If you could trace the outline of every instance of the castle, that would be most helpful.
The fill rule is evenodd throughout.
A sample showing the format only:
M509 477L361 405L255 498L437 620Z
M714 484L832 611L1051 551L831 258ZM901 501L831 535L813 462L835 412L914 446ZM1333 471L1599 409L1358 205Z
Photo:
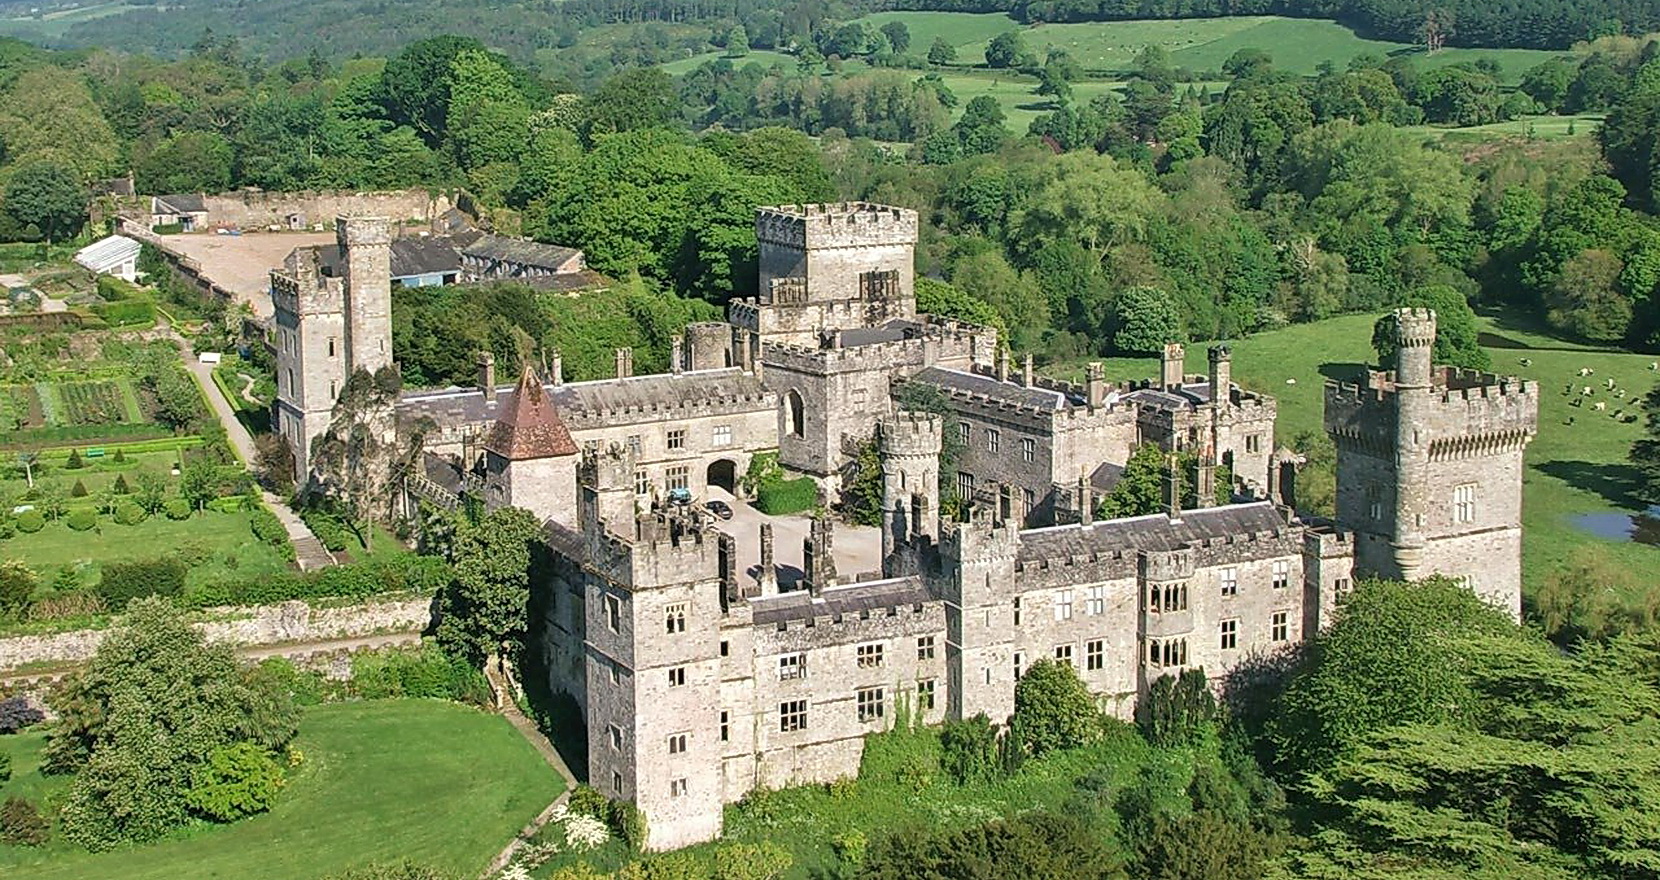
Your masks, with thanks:
M1016 680L1040 658L1070 662L1105 709L1125 717L1152 680L1190 666L1220 676L1252 652L1298 641L1327 624L1356 577L1450 575L1519 616L1521 453L1536 430L1537 387L1515 379L1432 366L1433 313L1397 312L1398 365L1325 390L1326 429L1338 446L1336 521L1300 519L1292 508L1293 455L1274 446L1275 400L1233 384L1228 349L1211 348L1207 375L1185 376L1180 345L1166 348L1157 380L1113 386L1093 364L1080 384L1036 376L1029 358L1015 371L991 329L917 314L911 263L918 217L910 210L858 203L760 209L757 219L761 284L757 298L732 302L728 321L689 325L665 374L633 376L631 351L617 350L614 378L566 383L556 353L543 378L526 366L513 384L498 384L491 356L481 352L478 388L404 392L396 405L396 429L421 436L424 466L405 480L406 504L455 505L463 492L530 510L544 522L552 563L535 628L552 689L574 697L587 728L588 781L606 795L634 801L647 815L651 848L673 848L719 835L723 806L755 788L854 774L865 735L890 723L902 705L924 721L1011 714ZM306 444L326 428L329 391L355 368L389 364L384 221L341 219L344 278L319 277L302 251L273 276L279 355L278 425L306 475ZM730 522L669 498L732 492L756 455L773 454L833 499L870 442L881 459L883 521L875 563L852 571L829 518L768 518L747 510ZM1183 509L1182 475L1171 466L1161 513L1100 521L1094 509L1139 444L1195 456L1198 498L1230 488L1234 504ZM936 402L925 411L900 404L924 398Z

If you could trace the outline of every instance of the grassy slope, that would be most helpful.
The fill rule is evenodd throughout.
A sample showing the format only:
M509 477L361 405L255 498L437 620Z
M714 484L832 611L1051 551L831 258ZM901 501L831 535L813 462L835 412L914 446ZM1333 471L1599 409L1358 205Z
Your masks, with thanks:
M472 876L561 790L558 776L505 720L457 705L433 701L404 700L335 704L309 709L296 744L308 761L271 812L225 827L201 826L158 844L93 856L59 841L40 853L0 846L0 875L44 880L119 877L123 880L194 880L260 878L264 880L307 880L373 861L416 860L462 876ZM0 793L39 796L44 788L61 789L61 779L43 780L33 768L39 736L0 738L0 747L12 753L17 776Z
M895 19L907 22L915 51L924 52L938 35L957 47L959 64L983 64L985 46L997 33L1020 28L1028 47L1040 53L1050 45L1064 48L1088 70L1129 70L1136 56L1148 45L1160 45L1169 50L1175 65L1197 71L1215 71L1234 52L1245 47L1269 50L1281 69L1312 75L1321 61L1330 60L1340 67L1359 54L1417 54L1419 65L1433 67L1486 58L1498 61L1508 82L1515 82L1526 69L1558 53L1515 49L1447 49L1432 57L1422 56L1419 48L1405 44L1363 39L1335 22L1284 18L1275 16L1050 24L1024 27L1003 14L892 12L871 15L866 19L877 25Z
M1484 318L1482 324L1496 370L1537 380L1540 385L1539 435L1528 449L1524 486L1524 591L1531 596L1545 577L1582 544L1602 545L1615 562L1651 587L1660 587L1660 548L1596 538L1570 522L1578 514L1640 509L1628 492L1630 474L1625 462L1630 443L1639 437L1639 424L1617 424L1609 415L1622 404L1610 397L1608 414L1570 406L1561 391L1583 365L1596 371L1591 383L1610 378L1630 390L1624 402L1634 401L1660 380L1660 374L1646 369L1653 358L1635 354L1587 348L1541 335L1502 319ZM1344 317L1267 332L1232 343L1234 376L1242 385L1273 395L1279 400L1278 441L1284 443L1301 431L1321 429L1324 372L1340 376L1373 357L1369 344L1372 315ZM1107 377L1122 380L1157 375L1157 364L1149 359L1109 359ZM1187 372L1200 374L1207 369L1205 345L1195 344L1188 347ZM1524 357L1532 361L1531 367L1518 363ZM1575 425L1563 424L1572 415Z

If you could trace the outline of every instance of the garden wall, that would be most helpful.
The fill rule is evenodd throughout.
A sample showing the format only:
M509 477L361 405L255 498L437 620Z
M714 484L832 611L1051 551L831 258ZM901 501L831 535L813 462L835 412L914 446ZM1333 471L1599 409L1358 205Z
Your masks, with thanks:
M285 192L242 191L206 196L204 200L210 225L251 229L272 226L299 228L322 225L332 230L336 217L359 215L383 216L393 221L416 221L428 225L453 206L448 196L417 189L380 192L325 191Z
M363 603L344 607L316 608L296 600L275 605L209 609L210 620L196 624L209 641L226 643L245 649L293 645L294 651L272 650L269 655L309 655L309 644L381 636L406 635L414 639L431 623L431 598ZM89 659L108 634L107 628L51 634L0 638L0 674L27 666L76 665ZM318 646L316 650L334 651L346 645Z

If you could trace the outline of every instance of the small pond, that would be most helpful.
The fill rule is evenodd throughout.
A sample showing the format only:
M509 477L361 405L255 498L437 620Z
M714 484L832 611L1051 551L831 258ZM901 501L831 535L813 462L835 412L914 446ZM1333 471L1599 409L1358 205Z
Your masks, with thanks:
M1571 518L1576 527L1602 538L1613 540L1628 540L1638 543L1660 546L1660 506L1655 506L1642 513L1604 512L1580 514Z

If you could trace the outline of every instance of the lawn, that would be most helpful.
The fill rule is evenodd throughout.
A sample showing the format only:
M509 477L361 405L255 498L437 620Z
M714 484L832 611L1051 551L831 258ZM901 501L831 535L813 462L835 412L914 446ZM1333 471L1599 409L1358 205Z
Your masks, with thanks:
M1599 113L1567 116L1544 115L1527 116L1501 122L1461 128L1452 128L1428 125L1408 127L1406 130L1433 136L1450 142L1515 137L1548 140L1594 136L1601 124L1603 117Z
M673 76L683 75L708 62L725 58L731 62L735 68L742 68L750 64L758 64L765 68L769 68L776 64L782 64L792 69L797 65L797 59L793 56L777 52L757 50L740 57L729 58L723 50L703 53L660 65L663 70Z
M1642 508L1631 495L1632 473L1625 460L1630 446L1640 433L1640 424L1618 424L1610 415L1620 406L1611 397L1607 413L1571 407L1563 389L1583 366L1596 371L1589 384L1612 378L1629 392L1623 400L1633 402L1656 384L1660 374L1647 369L1653 358L1626 352L1591 348L1546 337L1524 322L1499 316L1482 318L1483 338L1497 370L1540 382L1539 434L1527 451L1524 479L1524 595L1533 595L1545 578L1582 545L1596 545L1647 588L1660 588L1660 548L1594 537L1572 522L1580 514L1635 512ZM1232 343L1234 377L1241 385L1276 396L1279 405L1278 442L1285 443L1304 430L1321 430L1324 378L1346 375L1374 357L1369 344L1373 315L1355 315L1258 334ZM1156 376L1158 364L1150 359L1108 359L1107 378L1121 380ZM1202 373L1207 369L1206 344L1188 345L1187 372Z
M276 550L256 539L251 532L251 512L218 512L210 510L176 521L158 514L130 527L102 517L96 529L84 532L71 530L62 520L49 523L36 534L19 534L0 544L0 557L20 560L49 581L50 573L70 566L80 571L83 585L97 582L92 573L103 563L181 554L194 562L187 583L219 581L227 577L275 573L289 567Z
M1419 46L1364 39L1336 22L1267 16L1022 25L1005 15L942 12L886 12L864 18L877 26L891 20L903 20L911 31L913 51L924 53L937 35L958 48L958 64L983 64L985 45L998 34L1011 29L1021 30L1027 46L1041 55L1048 45L1065 49L1089 71L1120 72L1130 69L1137 55L1150 44L1166 47L1175 65L1199 73L1218 71L1225 60L1240 48L1259 48L1272 53L1279 68L1309 76L1323 60L1341 67L1357 55L1414 55L1421 66L1436 67L1486 58L1499 62L1505 82L1516 83L1525 70L1559 53L1519 49L1446 49L1429 58Z
M119 877L123 880L195 880L259 878L263 880L309 880L370 862L408 859L463 876L475 876L517 831L560 793L562 780L503 718L451 703L427 700L390 700L331 704L308 709L295 744L307 761L271 812L228 826L199 826L152 845L93 856L59 840L40 852L0 846L0 875L44 880ZM15 778L0 789L0 796L23 794L33 797L66 784L60 779L43 779L35 769L39 735L0 738L0 748L13 754Z

